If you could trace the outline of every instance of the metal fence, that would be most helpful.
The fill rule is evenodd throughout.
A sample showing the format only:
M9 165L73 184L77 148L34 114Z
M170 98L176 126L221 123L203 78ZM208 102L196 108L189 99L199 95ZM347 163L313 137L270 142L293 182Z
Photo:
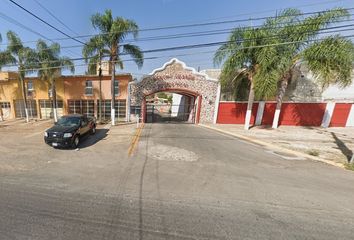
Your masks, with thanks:
M126 121L126 100L115 100L115 117L116 117L118 121ZM111 100L102 100L102 118L108 120L111 118ZM97 100L97 104L98 114L101 105L99 101L100 100Z
M46 119L53 118L53 109L52 100L48 100L43 99L39 100L40 110L40 114L42 119ZM63 101L61 100L57 100L57 111L58 117L62 116L63 114Z
M195 105L193 104L172 105L168 104L147 104L146 107L146 122L148 123L161 122L175 122L194 123L195 121Z
M94 117L95 113L95 111L94 100L68 100L68 113L71 114L81 114L90 117Z
M25 118L25 107L24 100L15 100L15 114L16 118ZM36 101L34 100L27 100L28 114L30 119L31 118L36 118L38 117Z

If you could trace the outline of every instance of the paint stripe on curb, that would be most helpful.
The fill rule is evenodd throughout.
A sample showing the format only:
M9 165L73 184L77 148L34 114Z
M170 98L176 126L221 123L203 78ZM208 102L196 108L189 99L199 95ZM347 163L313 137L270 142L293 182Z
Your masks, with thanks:
M132 141L128 150L128 155L129 157L134 153L134 149L135 150L140 138L141 132L142 134L142 130L144 127L144 122L138 129L132 140Z
M285 148L281 147L262 141L248 137L245 136L240 134L230 132L206 125L202 124L198 124L198 126L200 126L209 129L235 137L249 142L258 144L266 147L273 150L280 151L291 154L306 158L306 159L310 159L314 161L317 161L325 163L329 165L335 166L340 168L345 169L345 165L341 163L337 163L317 157L313 156L303 153Z

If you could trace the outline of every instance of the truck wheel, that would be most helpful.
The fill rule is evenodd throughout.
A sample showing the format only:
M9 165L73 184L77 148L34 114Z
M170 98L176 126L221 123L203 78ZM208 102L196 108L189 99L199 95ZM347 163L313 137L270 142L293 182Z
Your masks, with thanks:
M94 125L91 130L91 134L94 135L96 132L96 126Z
M75 150L78 146L79 144L79 140L80 141L78 136L75 136L74 140L73 141L72 146Z

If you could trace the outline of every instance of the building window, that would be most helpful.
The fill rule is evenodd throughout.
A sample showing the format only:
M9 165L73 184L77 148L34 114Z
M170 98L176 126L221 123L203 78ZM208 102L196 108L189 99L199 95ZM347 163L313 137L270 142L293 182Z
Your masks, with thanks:
M126 119L126 101L125 99L123 100L115 100L115 115L118 121L125 121ZM97 107L98 113L101 106L102 105L102 118L105 119L110 119L111 117L111 100L102 100L102 104L100 104L99 100L97 100Z
M118 96L119 94L119 82L120 81L116 80L114 82L114 90L115 96Z
M4 108L9 109L11 108L10 102L0 102L0 104L1 108L6 109Z
M93 95L93 93L92 80L88 80L86 81L85 90L85 95Z
M27 90L30 91L34 91L33 82L34 81L30 80L27 82Z

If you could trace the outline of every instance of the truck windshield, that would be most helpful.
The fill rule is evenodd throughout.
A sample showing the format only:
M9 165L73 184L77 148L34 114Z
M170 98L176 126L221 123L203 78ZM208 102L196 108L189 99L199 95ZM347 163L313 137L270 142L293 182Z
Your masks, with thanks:
M58 120L57 125L64 126L75 126L80 124L80 118L74 117L63 117Z

